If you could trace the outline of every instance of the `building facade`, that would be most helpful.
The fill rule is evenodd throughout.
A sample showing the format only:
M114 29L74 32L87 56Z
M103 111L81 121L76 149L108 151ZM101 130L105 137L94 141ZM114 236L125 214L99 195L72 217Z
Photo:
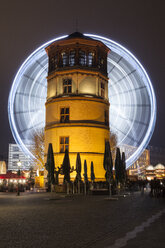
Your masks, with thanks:
M30 157L26 156L25 155L22 151L17 144L9 144L8 162L8 170L16 171L20 169L23 170L29 170L32 165L32 161L31 161Z
M105 140L109 140L110 133L109 126L109 109L108 88L107 65L107 54L110 50L101 42L87 37L77 32L64 39L54 42L46 48L49 60L49 70L47 80L47 91L46 112L45 139L45 156L46 158L49 143L52 143L53 147L55 162L55 166L59 166L62 164L65 150L68 149L69 153L71 167L76 167L76 158L78 151L80 154L82 165L86 159L87 163L89 177L90 175L90 165L93 160L95 176L98 179L103 179L105 174L103 167L103 158L105 146ZM76 176L72 172L71 177ZM83 166L82 167L82 176L83 174Z

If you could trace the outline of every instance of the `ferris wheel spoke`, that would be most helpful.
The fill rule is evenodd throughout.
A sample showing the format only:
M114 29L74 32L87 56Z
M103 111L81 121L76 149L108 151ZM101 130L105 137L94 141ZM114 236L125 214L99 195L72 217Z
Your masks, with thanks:
M47 70L46 70L44 65L42 65L37 59L36 62L43 70L44 68L44 70L47 74Z
M116 66L115 65L108 71L108 75L111 73ZM118 65L119 63L123 57L120 57L118 61L117 62Z
M36 81L34 82L36 83L43 86L43 87L48 88L43 84L41 83L37 80L36 80L33 78L25 74L23 75L26 79L27 78L32 81Z
M117 130L117 132L119 132L123 134L125 138L126 137L127 139L127 137L132 141L137 144L138 144L138 140L137 140L130 135L119 129L115 126L113 124L110 126L114 128L113 129Z
M134 123L134 122L138 124L145 125L143 126L148 126L148 123L143 122L135 119L127 118L121 115L119 115L119 118L124 119L122 120L128 121L132 123Z
M146 126L148 126L148 123L143 122L135 119L136 120L132 119L128 119L133 123L134 122L141 125Z
M120 95L126 95L124 94L128 93L140 90L146 88L146 85L136 88L131 89L126 91L119 92L116 94L111 95L111 97L117 96Z
M30 113L37 112L41 110L41 108L37 109L32 109L25 111L16 111L13 113L17 115L18 114L23 114Z
M150 104L121 104L113 103L113 106L126 107L142 107L140 108L145 107L151 107ZM110 95L110 97L111 97L111 96Z
M109 88L112 87L120 82L124 79L126 78L135 72L136 72L136 69L134 70L129 73L125 75L121 78L109 86Z
M40 99L45 100L45 97L43 97L36 95L26 93L20 92L16 92L16 95L20 95L29 97L33 97L37 99L37 98Z
M29 131L37 127L42 126L40 125L44 122L40 122L32 126L20 131L20 135L21 134L25 132Z

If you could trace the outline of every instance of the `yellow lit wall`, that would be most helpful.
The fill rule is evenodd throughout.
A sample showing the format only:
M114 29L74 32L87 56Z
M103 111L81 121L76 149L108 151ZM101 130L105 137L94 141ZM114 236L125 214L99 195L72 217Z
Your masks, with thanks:
M62 164L64 156L64 153L60 153L60 149L59 145L60 141L60 136L69 136L69 151L70 161L71 167L76 166L76 160L77 152L80 152L81 159L82 165L84 164L84 160L86 159L88 168L88 176L90 176L90 165L92 160L94 164L95 176L98 178L104 178L105 170L104 172L103 165L103 157L104 151L105 139L109 139L109 134L108 130L95 128L91 127L78 127L72 126L74 127L65 127L61 128L51 129L46 130L46 140L50 140L48 141L53 144L53 149L55 156L55 163L56 167L60 166ZM83 176L83 172L82 170L82 174ZM47 146L48 148L48 143ZM72 176L74 175L73 173Z
M101 83L102 81L105 85L105 99L109 100L108 99L108 85L107 78L103 76L99 73L83 71L80 74L80 70L75 70L71 71L65 72L60 72L53 74L52 75L48 77L47 98L48 99L53 97L57 95L63 94L63 79L66 78L72 78L72 93L86 94L90 94L97 95L97 96L101 95Z
M102 100L93 98L89 99L90 98L75 97L75 100L72 96L72 98L59 99L57 98L46 104L46 121L45 138L46 142L45 147L47 152L48 147L48 143L53 143L53 150L55 154L55 163L57 167L61 165L63 160L64 154L60 152L60 136L69 136L69 153L71 165L75 167L76 163L76 157L78 152L80 152L82 164L83 164L85 159L87 160L88 169L88 173L90 173L90 165L92 160L94 164L95 176L98 178L104 178L105 172L103 168L103 158L105 142L105 139L109 139L109 127L105 128L104 121L104 109L109 109L109 103ZM70 110L70 123L59 123L60 119L60 107L67 107L69 106ZM84 120L90 120L95 122L93 123L83 123ZM79 121L78 123L73 121ZM71 175L74 176L74 173Z

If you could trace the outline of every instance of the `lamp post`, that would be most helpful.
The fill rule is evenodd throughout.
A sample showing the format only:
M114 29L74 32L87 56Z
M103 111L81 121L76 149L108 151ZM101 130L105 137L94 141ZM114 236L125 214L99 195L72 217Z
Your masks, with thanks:
M17 173L18 177L18 183L17 192L17 196L21 195L20 194L19 187L19 180L21 172L20 171L21 163L20 159L17 163L18 167L19 168Z

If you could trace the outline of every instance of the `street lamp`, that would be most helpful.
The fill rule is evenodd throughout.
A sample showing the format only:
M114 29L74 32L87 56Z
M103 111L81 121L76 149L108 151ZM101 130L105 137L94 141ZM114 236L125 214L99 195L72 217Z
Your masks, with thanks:
M17 163L18 169L19 167L17 174L19 178L21 173L20 171L21 163L20 159ZM17 178L18 181L17 194L18 197L20 195L19 186L19 180Z

